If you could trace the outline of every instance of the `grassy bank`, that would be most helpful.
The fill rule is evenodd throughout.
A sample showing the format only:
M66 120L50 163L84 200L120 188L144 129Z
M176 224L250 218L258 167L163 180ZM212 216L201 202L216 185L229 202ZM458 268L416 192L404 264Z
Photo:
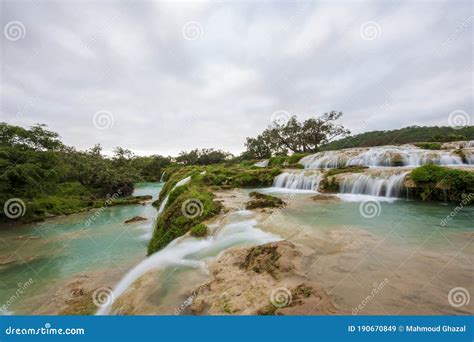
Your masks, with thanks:
M409 178L412 182L408 182L410 196L424 200L433 200L448 201L457 203L463 201L467 198L471 198L468 202L472 202L472 197L467 196L474 192L474 172L449 168L431 164L429 164L417 168L412 171Z
M250 188L267 187L272 185L274 177L282 171L278 167L261 168L243 165L232 165L219 164L207 166L193 166L177 168L168 171L169 179L160 193L160 199L154 204L159 206L168 195L168 201L156 224L152 238L148 246L148 254L152 254L165 246L174 239L185 234L189 231L202 231L202 222L216 215L221 211L222 205L214 199L213 190L237 188ZM178 182L187 177L192 177L186 185L175 187Z

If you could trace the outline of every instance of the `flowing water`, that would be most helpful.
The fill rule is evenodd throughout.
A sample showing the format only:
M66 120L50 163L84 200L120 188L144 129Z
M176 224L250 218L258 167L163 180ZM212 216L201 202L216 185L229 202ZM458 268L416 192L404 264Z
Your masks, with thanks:
M187 184L191 179L191 177L189 176L177 182L162 202L158 210L157 216L158 215L160 215L164 210L168 202L169 198L169 194L177 187Z
M298 171L296 172L285 172L277 176L274 181L273 187L278 188L294 189L307 190L313 190L319 188L319 184L323 176L321 172L316 171L310 172Z
M89 273L109 271L108 276L118 279L133 264L143 259L146 254L147 241L151 235L157 210L149 204L138 205L114 206L102 209L52 219L41 223L0 228L0 307L6 303L3 313L14 312L20 314L33 313L45 298L41 295L49 293L52 300L54 286L85 272ZM162 187L162 183L142 183L137 185L134 195L151 195L156 199ZM149 220L128 224L123 222L135 216L142 216ZM86 220L93 218L92 225L86 226ZM23 293L16 298L17 289L22 289ZM27 288L23 290L23 283L28 283ZM28 300L37 297L38 301ZM96 217L93 213L101 211Z
M440 203L427 203L400 199L381 202L379 197L361 195L353 196L356 200L349 198L327 202L316 202L306 195L293 196L288 207L280 212L273 222L271 231L291 241L305 245L313 249L315 255L307 270L309 277L323 286L332 298L341 314L455 314L468 314L474 312L473 302L457 308L449 304L448 293L453 288L464 288L472 294L474 290L474 206L457 207ZM375 284L386 280L389 284L374 297L367 301ZM363 302L362 311L353 311ZM367 205L373 206L371 211Z
M254 212L243 210L232 213L225 217L225 222L208 226L212 231L209 237L203 239L188 237L179 238L174 240L163 249L148 257L131 269L113 289L114 297L119 298L141 277L154 270L160 270L172 274L176 272L184 272L190 268L198 268L202 273L207 274L205 261L214 258L223 251L231 247L246 245L258 245L282 239L276 235L268 233L256 228L257 222L254 218ZM113 313L113 302L109 305L100 309L96 314L103 315ZM172 308L178 306L179 302L172 302L169 307L162 308L165 311L154 313L173 314ZM180 292L180 286L175 285L173 289L175 291L174 300ZM154 279L153 290L164 278ZM154 301L162 302L166 301L160 293ZM142 295L147 290L141 287L140 291ZM194 286L200 285L197 282Z
M442 165L462 165L470 164L472 159L473 153L472 149L464 151L468 163L464 163L461 157L452 150L426 150L411 146L382 146L384 147L360 148L354 148L342 150L321 152L302 158L300 162L306 169L330 168L359 165L373 167L384 167L403 166L414 167L430 163Z
M446 308L446 294L450 288L461 286L472 290L473 238L474 209L470 207L456 208L451 205L404 200L403 182L411 167L428 162L451 165L460 163L458 157L449 151L426 151L410 147L389 147L317 153L300 160L306 170L290 170L276 177L272 188L262 190L285 197L289 206L278 212L277 220L261 228L258 213L242 210L221 215L210 226L210 237L200 239L184 236L173 241L160 251L146 258L146 249L156 218L165 208L168 198L164 199L158 211L149 204L109 207L96 216L93 211L54 219L40 224L12 227L0 230L0 300L7 304L2 313L59 313L53 309L38 311L36 307L55 297L55 289L82 274L100 274L99 279L113 288L115 302L99 310L97 314L114 314L124 301L134 307L133 314L172 314L187 295L208 278L206 263L230 247L261 244L286 238L313 249L317 258L308 268L308 276L321 284L331 296L340 313L350 314L352 308L365 298L373 283L389 277L390 289L362 313L453 314L452 308ZM324 173L318 168L365 164L370 167L366 172L338 175L340 182L339 194L325 203L311 198L317 194ZM137 185L135 195L153 194L155 200L163 183ZM122 223L133 216L143 216L149 220L130 224ZM84 224L90 217L96 217L90 227ZM174 186L186 184L190 179L185 178ZM406 167L392 167L395 160ZM24 288L24 283L31 279L33 283ZM20 297L15 295L20 287L23 292ZM464 307L454 313L466 313ZM451 217L445 226L440 223Z

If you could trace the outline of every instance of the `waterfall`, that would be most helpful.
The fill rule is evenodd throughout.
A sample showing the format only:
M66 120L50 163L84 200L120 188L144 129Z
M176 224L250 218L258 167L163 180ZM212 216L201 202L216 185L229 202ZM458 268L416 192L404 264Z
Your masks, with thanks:
M181 180L175 184L175 185L167 195L161 204L158 211L157 216L159 216L164 210L169 199L169 195L174 189L187 183L191 180L191 176L190 176Z
M166 174L166 171L162 171L164 172L162 173L160 178L160 182L164 182L165 181L164 178Z
M410 146L382 146L384 147L360 148L321 152L302 158L300 162L306 169L333 168L345 166L353 166L358 165L372 167L391 167L408 166L413 167L431 163L442 165L459 165L463 164L462 158L451 151L439 150L426 150Z
M314 173L307 176L304 170L299 172L285 172L277 176L274 181L273 186L277 188L295 189L304 190L313 190L317 191L319 187L319 184L322 178L322 173Z
M344 151L329 151L327 152L321 152L311 155L302 158L299 163L303 165L307 169L332 168L334 168L346 165L348 159L347 154L349 153L340 153Z
M470 140L472 141L466 141L463 145L464 148L474 148L474 140Z
M405 177L409 172L402 172L404 173L387 175L383 173L379 175L356 174L352 174L344 178L340 183L340 193L360 194L384 197L399 197L403 186Z
M254 166L261 167L267 167L269 163L269 160L267 159L265 160L263 160L258 162L254 164Z
M213 235L201 239L184 236L176 239L171 242L163 249L153 254L139 263L124 276L113 289L113 296L111 301L97 311L96 315L105 315L110 314L112 310L113 302L126 292L129 287L137 280L148 272L157 269L161 269L170 266L181 266L199 268L206 270L204 260L234 246L245 245L257 245L282 240L279 236L256 229L257 221L248 217L253 212L247 211L238 211L230 214L231 223L227 224L221 229L216 228Z

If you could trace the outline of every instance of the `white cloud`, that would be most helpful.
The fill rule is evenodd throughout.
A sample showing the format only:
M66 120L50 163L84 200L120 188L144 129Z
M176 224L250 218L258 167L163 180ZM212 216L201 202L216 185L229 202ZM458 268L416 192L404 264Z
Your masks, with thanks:
M471 10L468 3L423 2L414 4L302 2L237 3L99 2L78 3L50 2L44 3L2 2L1 25L15 19L23 22L27 31L26 38L12 43L2 36L1 120L25 126L40 122L59 132L66 143L84 149L100 142L108 152L118 145L143 153L174 154L197 147L217 147L237 153L243 149L245 137L256 135L270 123L271 114L277 110L287 110L304 118L331 110L342 110L345 114L341 121L353 131L396 128L416 124L446 124L447 114L459 108L472 114L472 21L463 24ZM90 122L95 112L104 109L114 114L114 127L99 132ZM374 21L381 27L377 39L365 40L360 36L360 25L367 21ZM181 29L190 21L199 23L203 30L196 40L186 40Z

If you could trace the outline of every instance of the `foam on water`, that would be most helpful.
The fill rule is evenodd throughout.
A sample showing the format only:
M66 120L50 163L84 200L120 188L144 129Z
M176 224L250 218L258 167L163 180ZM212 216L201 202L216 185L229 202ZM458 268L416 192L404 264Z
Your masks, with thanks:
M399 200L399 198L389 197L384 197L368 195L358 194L343 194L339 193L341 194L336 194L336 197L346 202L359 202L370 201L387 202L392 203L398 200Z

